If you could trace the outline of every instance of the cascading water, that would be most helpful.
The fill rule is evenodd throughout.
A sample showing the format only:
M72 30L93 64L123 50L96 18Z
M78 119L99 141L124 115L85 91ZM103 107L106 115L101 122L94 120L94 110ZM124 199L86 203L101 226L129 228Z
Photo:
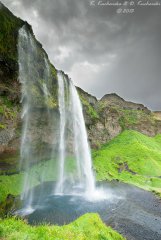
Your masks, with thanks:
M18 50L19 68L19 79L21 83L22 87L22 97L21 101L23 104L23 109L22 116L21 116L23 120L23 130L21 144L21 155L20 168L24 168L26 170L25 172L25 176L23 186L23 190L21 195L21 199L29 198L28 199L28 204L29 206L32 201L32 190L29 195L28 195L31 185L31 179L28 174L28 170L30 167L30 159L32 159L32 151L30 143L30 136L29 132L31 112L30 96L28 93L29 84L28 79L29 78L31 74L30 63L34 57L33 54L35 50L34 45L32 41L32 39L25 29L26 28L21 28L19 32ZM28 54L26 55L24 51L25 46L27 49Z
M49 107L52 103L52 88L53 84L50 70L49 63L45 55L41 54L37 48L35 40L25 26L19 30L18 52L19 60L19 79L22 86L22 99L23 111L22 115L23 123L23 128L21 144L21 155L20 168L24 170L23 190L21 196L24 203L25 212L30 211L40 203L43 197L45 189L43 185L47 181L53 182L53 186L49 193L52 194L54 188L54 195L77 195L86 196L90 198L98 193L95 188L95 182L92 167L91 153L89 147L81 103L76 89L71 80L61 71L57 72L58 86L58 102L59 112ZM42 152L40 146L45 144L43 141L47 141L51 149L47 157L42 158L41 154L45 148L44 146ZM50 137L50 141L46 135L43 130L47 131L47 126ZM35 191L35 186L39 186L39 191ZM41 92L41 97L37 94ZM37 68L40 64L41 69ZM35 151L38 147L39 151Z
M77 92L75 87L72 82L71 80L70 83L70 87L71 115L73 127L74 139L74 151L77 163L77 167L79 179L80 184L82 184L87 194L92 195L90 194L94 194L95 190L95 182L93 173L92 168L92 162L90 150L87 138L87 134L82 109L81 103Z
M40 100L43 99L44 105L47 104L50 94L48 88L50 77L50 71L48 61L45 55L40 57L34 40L31 34L27 31L25 26L19 30L18 48L19 70L19 80L21 84L22 88L22 97L21 101L23 106L22 116L23 123L23 127L21 143L21 147L20 170L24 169L24 174L23 189L21 194L21 198L24 202L25 208L32 211L32 203L34 198L35 193L33 187L45 181L45 173L46 169L42 170L40 177L37 173L37 169L32 166L39 164L40 166L41 159L41 155L39 152L35 153L34 150L34 145L37 139L34 135L34 128L33 119L37 122L34 124L39 126L45 115L47 123L52 118L48 107L45 105L43 111L36 106L38 110L35 110L35 96L33 96L37 94L37 89L42 92L42 96ZM36 65L40 64L41 62L43 70L39 72ZM40 141L43 131L40 131L39 135ZM40 195L43 191L43 189L40 189Z
M59 149L59 172L58 181L56 187L55 193L63 194L64 190L64 176L65 172L64 171L65 155L65 137L66 119L66 115L65 90L65 86L63 77L61 73L58 73L59 92L59 100L58 98L59 103L60 121L60 132Z
M92 170L92 163L89 145L88 146L87 136L81 103L76 89L72 82L68 80L66 76L62 73L60 71L58 75L59 93L59 100L60 122L60 133L59 156L59 176L57 184L55 194L62 194L69 193L67 194L77 193L81 191L81 194L85 193L92 194L95 192L95 185L94 176ZM68 175L65 168L65 163L67 155L65 150L66 150L68 142L67 140L66 133L70 128L71 133L73 153L73 157L76 162L76 166L74 174L75 181L70 181L70 179L65 177Z

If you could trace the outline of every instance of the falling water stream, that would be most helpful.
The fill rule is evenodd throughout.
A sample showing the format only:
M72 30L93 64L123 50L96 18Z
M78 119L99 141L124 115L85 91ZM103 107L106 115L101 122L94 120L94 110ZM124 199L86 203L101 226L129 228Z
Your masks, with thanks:
M101 197L101 191L96 190L94 176L92 168L92 162L89 144L88 145L87 134L83 115L82 106L76 88L72 82L63 72L59 71L57 73L58 87L58 103L59 111L58 128L59 136L57 139L57 154L55 153L53 145L49 161L53 162L48 169L45 168L38 177L42 187L40 189L39 194L42 195L38 197L38 193L35 195L34 186L39 185L35 179L36 172L31 170L34 164L40 164L40 154L35 154L34 149L33 151L34 142L32 130L33 126L32 120L35 113L34 94L37 94L34 89L36 85L41 89L43 101L46 103L43 110L37 118L37 124L44 118L43 111L47 112L45 116L48 125L49 123L55 126L53 113L47 104L51 96L50 90L51 92L50 80L51 76L49 62L45 55L40 59L35 40L32 36L26 29L26 27L22 27L19 31L18 51L19 61L19 77L22 87L22 97L23 113L22 111L23 128L21 144L21 153L20 168L23 168L24 172L23 190L20 198L24 201L24 208L31 212L41 200L41 196L43 195L43 183L47 181L46 176L48 171L53 171L53 186L50 194L59 195L81 195L91 200L95 198ZM43 67L43 71L39 71L35 65L40 62ZM51 146L55 138L55 131L51 132ZM40 134L40 138L43 133L41 129ZM38 200L35 204L35 196ZM55 164L56 160L57 159L58 164ZM71 164L72 168L68 168ZM57 173L55 175L55 167Z
M76 89L71 80L70 81L60 72L58 73L59 95L59 100L60 122L60 132L59 155L59 178L57 184L55 194L66 194L65 187L65 181L68 181L68 184L70 184L70 188L68 188L68 193L72 194L73 192L78 193L78 190L91 196L91 194L93 195L95 191L95 183L94 176L92 170L92 163L90 150L87 138L87 134L83 115L81 103ZM66 179L65 165L66 155L66 148L67 143L66 138L66 133L69 128L72 134L72 147L74 158L76 162L76 168L74 174L77 177L75 181L70 182L70 179Z
M59 174L58 181L56 187L55 193L62 194L64 193L64 172L65 154L65 137L66 119L66 113L65 96L65 86L64 81L66 81L66 79L64 80L62 75L60 72L58 75L59 91L59 95L58 93L59 99L58 98L59 102L60 122L60 132L59 149Z
M19 70L19 80L21 84L22 88L22 96L21 101L23 108L21 117L23 122L21 144L20 157L20 170L24 170L24 177L22 187L21 200L23 200L24 210L24 214L33 211L33 203L35 195L34 186L42 183L47 180L46 178L47 175L46 164L39 174L35 166L35 168L32 166L42 165L41 160L41 148L38 146L41 146L41 139L44 133L41 129L41 124L44 120L49 126L53 119L53 115L50 110L47 106L48 101L51 96L49 89L51 75L48 61L45 55L40 56L37 47L35 40L29 32L27 31L25 26L19 30L18 48ZM35 104L35 96L39 90L42 95L40 100ZM41 201L41 198L43 194L43 187L39 190L39 195L37 203ZM43 110L39 106L39 102L42 98L44 105ZM54 164L50 164L47 171L51 173L51 168ZM43 70L39 71L37 67L40 63ZM35 152L36 145L40 148L39 151ZM36 135L34 127L40 132ZM54 134L51 130L51 137L53 133ZM50 156L50 160L53 158ZM37 136L39 137L37 140Z

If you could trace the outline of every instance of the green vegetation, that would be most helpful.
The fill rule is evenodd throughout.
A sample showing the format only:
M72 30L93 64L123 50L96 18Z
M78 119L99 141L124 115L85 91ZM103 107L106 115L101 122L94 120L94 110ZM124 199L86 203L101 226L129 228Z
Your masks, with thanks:
M116 179L128 183L133 184L144 189L154 191L160 194L161 192L161 135L157 135L156 137L152 138L144 135L138 132L131 130L126 130L119 135L108 143L104 145L101 149L93 152L94 164L97 175L97 180L109 180Z
M47 161L43 161L38 164L33 166L30 170L29 172L30 178L30 185L34 187L35 186L39 185L42 181L41 177L39 176L43 176L46 182L49 181L54 181L57 177L57 162L56 160L53 166L53 160L49 160ZM12 194L12 195L16 196L20 194L22 190L22 184L24 176L24 172L19 173L10 175L0 175L0 202L6 201L5 200L8 194ZM71 173L76 167L72 157L69 157L67 161L68 165L66 166L67 170L71 175ZM15 160L16 156L15 157L13 161Z
M5 129L6 127L6 125L1 123L0 124L0 129Z
M111 180L116 179L128 183L133 184L144 189L154 191L160 194L161 192L161 135L157 135L155 138L148 137L138 132L131 130L126 130L118 136L105 145L99 150L94 151L93 154L95 171L96 171L97 180ZM0 175L0 202L4 201L8 194L16 195L20 194L21 190L21 184L23 176L23 172L18 174L14 174L9 176L5 175ZM54 180L54 176L56 176L57 172L56 161L54 169L51 161L53 160L43 161L38 164L33 166L30 171L31 181L33 187L41 183L41 175L45 174L46 181ZM68 168L70 173L74 167L72 158L69 158L68 163L67 170ZM55 169L55 174L52 170Z
M17 115L17 107L14 108L13 106L13 108L9 107L8 107L4 104L3 103L1 107L0 105L0 115L2 115L6 118L4 119L10 119L14 120L14 119ZM0 102L1 104L1 100L0 98Z
M44 50L38 46L37 49L38 49L36 57L36 59L34 58L32 59L33 63L33 65L32 76L30 76L28 88L28 92L31 96L31 100L36 107L40 107L43 108L47 106L49 109L53 109L57 108L58 104L57 87L57 73L55 68L48 61L48 63L50 67L50 76L45 76L45 79L44 77L45 71L44 73L45 68L44 61ZM47 91L48 91L45 97L44 96L44 88L47 84L48 86ZM37 73L37 69L39 69L39 80L37 74ZM36 45L36 41L35 39L35 43Z
M22 181L23 183L24 174L22 171L21 173L10 175L0 175L0 202L4 201L9 193L15 196L20 194L22 189ZM55 177L57 168L52 166L53 164L52 160L48 160L50 161L45 161L38 163L40 164L35 165L31 168L29 172L31 185L33 187L41 183L41 180L40 176L44 176L47 182L48 181L54 180L54 175ZM53 170L54 168L55 172Z
M23 25L23 21L20 19L14 16L8 9L1 7L0 10L0 23L1 21L0 28L0 52L7 58L14 60L16 60L17 54L17 36L16 32L18 32L18 29Z
M123 128L121 129L125 129L127 125L134 125L138 123L138 110L121 110L121 111L123 115L122 115L119 120L120 126Z
M105 145L99 150L93 152L94 163L95 171L96 169L97 180L111 180L116 179L128 183L133 184L139 187L159 193L161 193L161 135L157 135L155 138L148 137L138 132L131 130L126 130L118 136ZM8 194L16 195L20 194L21 190L21 184L23 176L23 172L18 174L14 174L9 176L5 175L0 175L0 201L4 201ZM56 164L53 169L52 160L40 162L38 165L33 166L30 171L31 181L32 185L35 186L41 183L40 177L42 173L46 174L45 178L47 182L55 179L52 177L57 175L57 170ZM72 158L69 158L67 168L70 172L74 167ZM52 170L55 169L55 174Z
M151 113L147 114L147 113L141 110L137 110L131 109L130 110L126 109L116 108L118 107L114 108L117 110L120 116L119 121L120 125L122 128L122 130L124 130L130 127L133 127L137 125L141 122L149 122L152 124L150 125L155 125L155 120L152 114Z
M9 176L7 175L0 175L0 202L5 201L6 198L8 194L11 194L15 196L20 194L21 190L22 179L23 175L21 174L14 174Z
M18 166L19 152L12 152L12 151L8 153L1 153L0 156L0 160L1 166L5 166L7 166L3 168L3 167L0 170L0 176L4 174L9 174L7 175L13 174L17 172Z
M17 78L18 67L17 62L17 56L18 52L17 50L18 36L18 32L21 27L25 25L35 41L36 47L37 45L36 59L30 59L31 63L31 67L32 77L29 82L33 83L29 87L31 93L31 97L36 106L42 107L46 105L50 108L57 108L57 71L54 66L50 64L51 76L50 82L51 82L50 86L51 94L50 98L44 103L43 97L43 92L41 84L37 82L37 77L39 72L40 77L43 78L44 74L44 55L47 59L47 56L40 43L36 40L31 27L28 23L23 21L15 16L5 7L1 3L0 14L0 51L2 60L1 63L2 68L2 72L4 72L4 77L0 80L6 84L0 83L2 88L2 89L11 94L7 95L15 99L14 95L16 95L19 88L20 87L14 83ZM7 72L9 67L12 71ZM2 113L2 109L0 107L0 113ZM6 112L3 108L3 113ZM10 115L13 112L9 112Z
M52 239L59 240L93 240L124 240L124 238L110 227L107 227L101 220L98 214L94 214L90 213L91 214L86 214L82 216L75 221L67 225L61 226L52 226L46 225L36 226L31 226L27 225L24 221L15 218L11 218L0 220L0 238L2 239L13 240L17 239L22 240L27 240L25 239L31 240L35 239L44 240L48 240Z
M50 65L50 69L53 79L54 77L57 81L57 71L55 67L51 64Z
M95 120L99 118L99 116L95 109L93 107L81 94L81 93L78 92L79 94L80 99L82 104L86 110L87 114L89 115L92 120Z
M11 101L5 96L0 96L0 115L4 116L3 117L3 120L1 120L2 122L0 124L0 129L5 129L7 124L6 124L5 120L14 120L17 116L18 110L18 106L14 105L12 101Z
M26 239L30 240L37 239L48 240L52 239L63 240L73 240L78 239L82 240L95 239L101 240L105 239L110 240L124 240L124 238L119 234L111 228L106 226L101 220L98 214L94 214L86 214L82 216L78 219L70 224L62 226L61 227L57 226L41 225L36 227L28 225L25 221L15 218L6 218L0 219L0 239L14 240L15 239L25 240ZM9 209L12 204L13 198L8 199L6 206L5 200L8 194L18 195L21 191L22 185L23 173L22 173L9 176L3 175L0 176L0 201L4 201L1 205L0 211L3 215L3 207ZM33 186L38 185L41 181L40 177L42 174L46 174L46 181L54 180L52 176L57 174L53 173L53 169L50 165L54 162L50 160L50 161L43 162L37 165L33 166L30 172L31 179ZM73 159L69 157L68 161L69 163L68 168L70 172L76 166L73 166Z
M14 105L12 101L7 98L9 97L5 96L1 96L2 101L4 105L8 108L11 108L12 109Z

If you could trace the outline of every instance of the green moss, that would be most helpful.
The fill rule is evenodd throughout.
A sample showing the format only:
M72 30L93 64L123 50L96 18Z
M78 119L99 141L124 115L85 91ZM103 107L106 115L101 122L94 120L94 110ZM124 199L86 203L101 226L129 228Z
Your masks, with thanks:
M7 98L9 97L5 96L1 96L2 101L4 105L8 108L13 108L14 105L12 101Z
M31 239L48 240L52 239L59 240L76 240L74 239L81 240L121 240L125 239L119 234L110 227L107 227L101 220L98 214L94 214L90 213L91 214L86 214L80 217L76 220L68 225L60 226L50 226L46 225L36 226L29 226L23 221L19 219L13 218L9 218L4 220L0 220L0 238L11 240L15 239L24 240L26 239L31 240Z
M6 125L1 123L0 124L0 129L6 129Z
M9 119L14 120L17 116L18 111L18 107L17 106L13 106L15 105L9 100L8 100L6 96L0 96L0 114L3 115L4 119L8 120ZM2 121L0 129L1 128L6 128L6 124L3 122Z
M122 115L119 120L120 126L123 128L121 129L126 129L124 128L128 125L136 125L138 121L137 111L135 110L123 110L122 113L123 111L123 117Z
M46 106L47 104L48 108L52 108L50 109L55 108L57 107L57 101L56 103L52 97L48 97L47 101L46 99Z
M51 75L46 79L41 79L43 78L37 79L37 71L33 70L38 68L36 67L40 67L40 77L43 77L42 72L44 72L44 63L42 63L41 66L37 65L35 65L34 69L33 68L32 78L33 78L28 87L28 93L31 94L31 98L33 103L37 106L42 108L47 107L51 109L54 109L58 107L57 87L57 82L56 69L50 64ZM38 62L41 62L44 57L42 49L39 54L40 55L37 55L38 60L37 61L35 64ZM44 86L47 85L48 92L48 96L44 96Z
M14 60L16 60L17 56L17 35L19 28L23 25L23 21L13 15L7 8L1 7L0 10L0 23L1 21L0 28L0 52L7 58Z
M95 109L93 107L81 94L80 92L79 95L81 101L83 105L86 109L87 113L91 118L93 120L95 120L99 118L99 116Z
M145 121L151 122L151 125L155 125L155 121L152 115L153 114L148 114L145 112L141 110L136 110L130 109L132 110L124 109L116 108L119 114L120 114L119 123L123 130L124 130L132 126L132 127L138 124L140 123L138 122L144 122L142 121L147 122Z
M130 183L142 188L149 190L154 190L161 193L161 139L161 135L159 135L154 138L148 137L138 132L130 130L126 130L107 144L104 145L101 149L96 151L93 153L95 169L97 173L97 180L107 180L117 179L124 182Z
M19 151L16 152L14 151L12 152L7 153L5 152L0 154L0 160L1 166L5 165L4 169L3 166L0 170L0 175L7 174L12 174L17 173L19 158Z
M40 91L39 86L38 86L35 84L31 84L31 88L30 88L29 92L31 95L31 99L32 99L31 101L35 104L33 105L40 106L45 106L44 99L44 98L41 92Z
M95 109L89 104L88 109L88 113L91 117L93 119L98 119L99 117L99 116Z
M4 110L2 106L0 106L0 114L3 114L4 112Z
M54 77L57 81L57 71L55 67L51 64L50 65L50 69L53 79Z

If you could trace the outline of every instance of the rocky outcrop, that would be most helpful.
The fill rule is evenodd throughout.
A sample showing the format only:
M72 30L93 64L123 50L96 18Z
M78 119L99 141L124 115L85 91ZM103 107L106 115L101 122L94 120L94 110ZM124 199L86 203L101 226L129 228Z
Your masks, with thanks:
M0 160L0 172L10 161L10 166L14 168L15 159L13 158L14 154L18 160L17 153L19 153L20 143L20 139L22 127L21 113L22 107L20 102L21 98L21 85L18 78L18 37L19 29L24 25L27 31L31 34L37 49L37 61L33 61L33 82L30 82L30 92L32 97L35 104L35 110L32 111L35 113L33 120L33 126L35 127L34 123L36 122L36 114L39 110L39 112L43 112L43 108L46 103L51 108L55 109L57 105L57 76L55 67L50 63L49 64L51 75L50 79L51 83L51 89L52 95L48 102L44 102L42 96L42 91L41 84L43 81L43 72L44 64L43 66L44 56L49 62L48 57L41 44L36 40L31 27L28 23L16 17L0 2L0 69ZM39 127L41 126L40 121L37 125L37 131L33 131L33 136L38 138L38 134L40 133ZM37 70L38 68L40 80L39 78L37 82L34 81L34 74L37 74ZM50 140L46 140L46 137L43 137L42 141L44 141L44 146ZM42 149L39 143L39 149L41 155ZM45 133L49 130L43 131ZM24 49L26 49L24 45Z
M102 105L107 105L111 107L113 106L113 107L117 106L123 109L132 110L130 109L135 110L141 110L145 112L150 113L150 110L142 104L133 103L133 102L126 101L115 93L111 93L113 94L108 94L104 95L100 101Z
M130 102L125 100L114 93L110 94L107 94L100 100L95 101L94 105L90 103L91 107L93 107L97 114L97 117L94 122L88 120L90 117L85 115L89 135L89 139L92 147L98 147L102 144L110 140L116 136L122 131L126 129L132 129L140 132L149 136L154 136L161 133L161 116L160 112L151 112L148 108L141 104ZM84 96L88 102L88 97ZM92 99L92 95L90 98Z

